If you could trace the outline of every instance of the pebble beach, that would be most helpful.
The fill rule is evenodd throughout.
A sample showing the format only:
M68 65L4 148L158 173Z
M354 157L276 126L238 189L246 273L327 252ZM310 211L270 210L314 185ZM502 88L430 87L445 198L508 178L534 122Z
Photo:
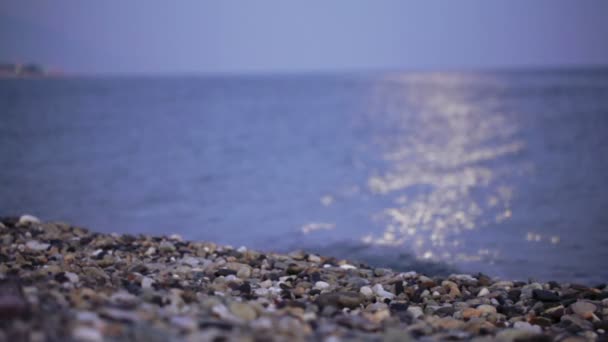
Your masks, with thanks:
M596 285L495 279L483 274L457 274L429 277L414 271L402 272L300 251L282 254L219 245L209 242L185 241L179 236L157 236L99 233L66 223L44 222L30 215L0 218L0 341L362 341L608 341L608 289L606 283Z

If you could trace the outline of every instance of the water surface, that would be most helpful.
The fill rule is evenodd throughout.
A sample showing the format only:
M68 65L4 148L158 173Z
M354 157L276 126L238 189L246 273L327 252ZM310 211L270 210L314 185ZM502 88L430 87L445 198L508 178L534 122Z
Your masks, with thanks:
M0 214L32 213L46 219L74 222L100 231L163 234L177 233L187 238L282 251L301 247L404 269L431 262L465 272L482 272L506 278L573 281L591 283L608 282L608 209L608 72L604 70L460 73L388 73L349 75L133 77L31 80L0 80L0 187Z

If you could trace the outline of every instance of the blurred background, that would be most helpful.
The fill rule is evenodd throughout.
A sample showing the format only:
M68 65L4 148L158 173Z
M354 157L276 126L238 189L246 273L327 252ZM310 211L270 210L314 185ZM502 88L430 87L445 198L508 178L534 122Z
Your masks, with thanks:
M608 3L604 1L309 1L305 4L281 1L182 1L176 4L159 1L48 2L4 0L0 10L0 215L34 214L45 220L66 221L104 232L164 234L273 251L309 250L383 266L434 273L479 272L504 278L570 281L592 284L608 281L608 151Z

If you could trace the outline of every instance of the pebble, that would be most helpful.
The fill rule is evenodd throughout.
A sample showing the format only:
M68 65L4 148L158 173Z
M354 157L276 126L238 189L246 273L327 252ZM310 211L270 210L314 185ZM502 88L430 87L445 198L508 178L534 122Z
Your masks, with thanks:
M18 225L22 226L23 225L35 224L39 224L42 222L38 218L32 215L26 214L25 214L21 216L20 217L18 221Z
M391 299L395 297L395 295L385 290L381 284L377 284L372 287L375 294L383 298L386 298Z
M322 281L318 281L314 284L314 288L320 290L324 290L330 287L329 283Z
M484 297L490 294L490 291L485 287L481 289L478 294L477 297Z
M533 290L533 298L544 302L556 302L560 300L560 298L555 292L547 290L540 290L537 289Z
M318 256L313 254L309 254L308 257L308 261L314 263L319 263L323 260Z
M80 326L73 329L72 334L72 338L77 341L88 342L96 342L104 340L103 336L100 331L94 328L85 326Z
M161 241L160 245L159 246L160 251L167 252L172 252L176 250L176 249L173 243L165 240L166 241Z
M248 304L239 302L234 302L230 304L230 311L236 316L246 321L250 321L254 320L257 316L257 314L255 310Z
M344 264L340 265L341 270L342 269L349 270L358 269L354 266L349 264Z
M144 289L151 289L153 284L154 284L154 280L148 277L143 277L141 281L141 287Z
M369 286L364 286L360 288L360 293L364 295L366 297L372 297L374 292L373 291Z
M539 335L542 331L541 327L536 325L532 325L527 322L519 321L514 323L513 327L518 330L522 330L533 333L538 333Z
M482 313L482 311L478 309L472 308L467 308L462 311L462 317L466 320L471 320L469 319L480 317Z
M477 307L477 310L481 311L482 314L495 314L497 313L497 309L494 306L490 305L484 304Z
M46 243L42 243L38 241L34 240L31 240L26 243L26 248L33 251L43 251L47 250L50 246L50 244Z
M76 274L72 272L65 272L65 275L71 283L78 283L79 281L79 276Z
M570 305L570 307L574 313L584 318L591 318L591 316L597 309L597 307L593 304L589 302L583 301L578 301Z
M191 317L187 316L173 316L170 320L171 324L177 327L178 329L186 331L193 331L197 329L198 328L198 324L196 320Z
M243 279L247 279L251 277L251 267L245 265L245 266L240 267L236 274L237 277Z
M410 306L407 308L407 312L415 319L419 319L418 318L424 315L422 308L417 306Z
M386 268L370 268L365 265L299 251L287 254L257 252L243 247L236 249L207 242L192 242L176 237L92 233L85 229L64 224L36 223L19 223L18 218L0 219L0 290L0 341L23 331L31 331L30 340L127 341L269 340L326 341L364 340L375 341L435 341L462 340L479 342L490 341L547 341L602 340L608 328L608 290L605 285L592 288L575 284L514 282L464 274L431 277L415 272L395 272Z

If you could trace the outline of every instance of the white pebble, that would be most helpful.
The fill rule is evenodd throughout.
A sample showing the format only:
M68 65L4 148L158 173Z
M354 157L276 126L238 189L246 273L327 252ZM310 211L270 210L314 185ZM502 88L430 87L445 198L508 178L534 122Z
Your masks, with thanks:
M77 283L79 280L79 278L77 274L70 272L65 272L65 276L68 278L71 283Z
M413 271L408 271L410 272L401 273L401 277L405 278L403 279L415 278L417 276L417 272Z
M381 284L377 284L373 286L373 290L376 294L377 295L384 298L388 298L390 299L394 298L395 295L394 294L387 291L383 288Z
M411 306L407 308L407 312L410 313L411 316L416 319L424 315L423 311L420 307L416 306Z
M515 322L513 326L515 329L528 331L534 333L542 333L542 329L540 326L529 324L531 323L520 321L516 322Z
M183 241L183 239L181 235L177 234L173 234L169 236L169 239L177 241Z
M92 257L96 257L102 253L103 251L103 249L98 249L93 252L91 254Z
M317 281L314 286L315 289L322 290L329 288L330 284L326 282L322 281Z
M477 298L478 297L482 297L486 296L490 294L490 291L485 287L483 288L479 291Z
M248 250L247 249L245 246L240 246L237 250L237 252L244 253Z
M152 288L152 286L154 282L154 280L148 277L143 277L141 281L141 285L143 289L148 289Z
M145 255L150 256L156 254L156 248L154 247L150 247L146 250Z
M267 288L258 288L260 289L255 289L254 292L256 295L257 296L261 297L265 297L267 296L269 291L268 290Z
M348 270L353 269L358 269L354 266L349 264L344 264L339 266L341 267L339 268Z
M318 256L313 254L309 254L308 257L308 261L310 262L319 263L321 262L321 258Z
M36 217L32 215L26 214L24 214L19 218L18 225L24 225L29 224L31 223L36 224L40 223L40 220Z
M47 249L50 245L51 244L46 243L42 243L38 241L34 240L31 240L26 243L26 247L31 250L38 251L43 251Z
M96 329L83 326L74 328L72 332L72 336L74 340L81 341L92 342L103 341L103 337L101 333Z
M360 293L364 295L365 297L369 297L373 296L373 290L368 286L364 286L360 288Z

